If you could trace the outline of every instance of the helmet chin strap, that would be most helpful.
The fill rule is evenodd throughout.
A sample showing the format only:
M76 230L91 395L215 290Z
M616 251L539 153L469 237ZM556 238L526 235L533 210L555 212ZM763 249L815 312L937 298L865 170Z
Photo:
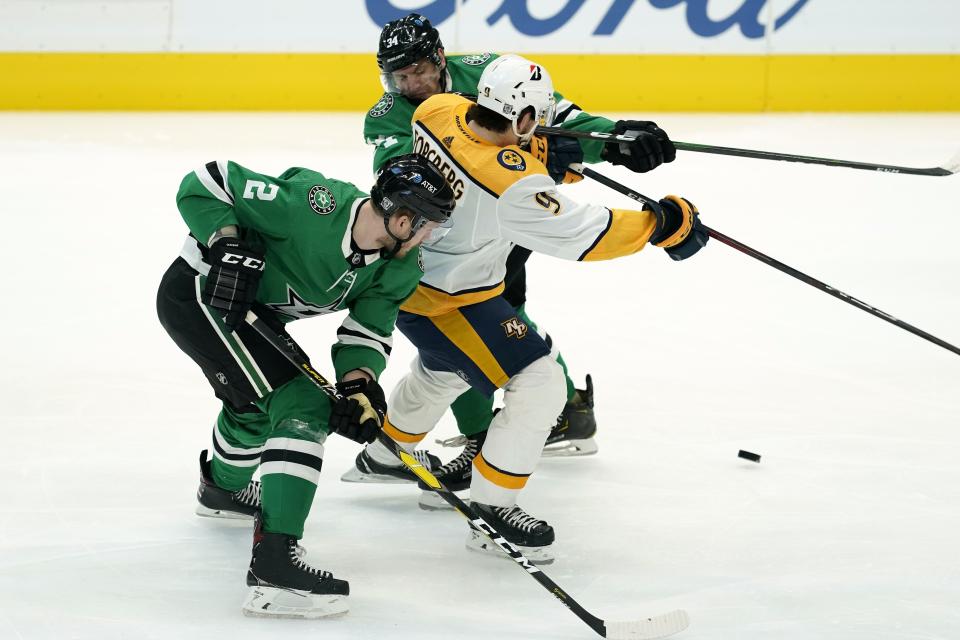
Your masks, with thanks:
M390 259L397 255L403 244L413 239L416 234L416 232L410 234L407 238L403 239L394 234L389 227L389 221L393 216L389 216L387 217L383 217L384 227L390 238L394 240L395 243L392 249L388 250L383 257L386 259Z

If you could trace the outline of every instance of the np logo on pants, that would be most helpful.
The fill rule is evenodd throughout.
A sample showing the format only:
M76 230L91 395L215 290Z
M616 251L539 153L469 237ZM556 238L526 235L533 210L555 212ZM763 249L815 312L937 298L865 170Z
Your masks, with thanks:
M506 321L502 322L501 325L504 329L507 337L513 337L519 339L517 340L524 338L528 330L527 325L515 316Z

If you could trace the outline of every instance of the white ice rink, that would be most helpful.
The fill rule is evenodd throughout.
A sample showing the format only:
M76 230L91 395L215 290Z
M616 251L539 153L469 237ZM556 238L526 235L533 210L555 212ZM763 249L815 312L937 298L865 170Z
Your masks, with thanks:
M207 447L217 403L198 369L164 334L153 311L156 286L187 233L173 202L182 175L210 159L229 159L270 174L301 165L369 187L371 150L362 144L361 114L6 114L0 115L0 262L4 481L0 482L0 637L4 640L339 639L587 639L594 633L512 563L465 551L466 523L454 513L422 513L412 487L348 485L338 479L359 450L356 444L333 436L304 542L311 562L351 581L351 613L328 621L254 620L239 614L251 541L249 527L194 516L198 451ZM628 619L685 607L693 620L681 640L957 640L960 627L960 357L862 312L714 241L698 255L680 264L654 248L611 263L576 264L536 255L529 262L529 314L555 337L579 385L588 371L596 381L599 455L542 462L520 504L556 526L559 560L545 572L588 609L604 619ZM960 177L914 177L679 152L678 161L645 176L599 167L648 195L683 194L698 205L707 224L951 343L960 345ZM655 118L677 140L918 166L942 164L960 147L960 115L702 116L660 114ZM339 315L294 323L291 330L325 372ZM631 201L594 183L564 187L582 198L624 208ZM406 369L412 350L401 336L384 380L388 390ZM763 454L759 465L737 459L738 448ZM443 438L456 433L448 417L434 433Z

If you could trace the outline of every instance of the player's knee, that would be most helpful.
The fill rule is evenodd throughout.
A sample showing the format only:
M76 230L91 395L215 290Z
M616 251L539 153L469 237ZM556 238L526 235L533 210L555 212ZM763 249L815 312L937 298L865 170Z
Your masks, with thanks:
M323 444L327 438L328 428L315 419L303 419L290 417L282 419L271 433L271 437L281 437Z
M541 430L549 430L562 410L566 400L566 382L562 367L552 357L544 356L527 366L511 379L506 388L505 403L511 411L524 413L525 417L522 423L525 428Z
M566 384L564 373L559 363L552 357L548 355L540 358L529 365L521 371L522 375L530 377L530 384L542 388L543 393L555 397L563 398L561 405L565 402Z

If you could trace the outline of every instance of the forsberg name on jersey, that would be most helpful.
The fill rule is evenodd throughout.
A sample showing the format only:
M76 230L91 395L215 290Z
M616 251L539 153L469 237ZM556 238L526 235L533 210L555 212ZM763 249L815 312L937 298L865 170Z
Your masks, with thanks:
M453 165L440 154L431 140L423 136L420 131L415 130L413 150L414 152L427 158L444 176L452 189L456 200L460 200L464 192L465 184L458 171Z

